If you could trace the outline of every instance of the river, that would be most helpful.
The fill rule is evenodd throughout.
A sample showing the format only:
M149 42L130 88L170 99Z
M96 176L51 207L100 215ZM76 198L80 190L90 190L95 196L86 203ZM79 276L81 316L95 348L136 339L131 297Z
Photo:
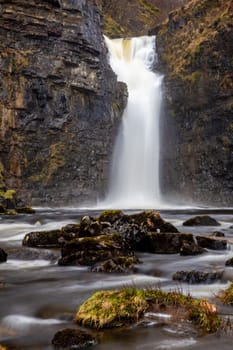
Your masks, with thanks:
M16 350L52 350L51 341L57 330L69 327L75 327L72 321L75 312L81 303L95 291L102 289L118 288L127 285L135 285L139 287L160 287L165 290L178 289L197 297L206 297L217 303L219 312L233 318L233 308L220 305L216 298L216 294L221 290L226 288L233 279L233 267L225 267L225 261L233 256L231 245L224 251L211 251L199 256L182 257L178 255L138 254L143 263L138 266L138 271L134 274L100 274L89 272L87 267L65 267L57 265L58 250L54 251L44 250L35 257L39 250L35 249L32 255L20 252L24 235L29 232L59 228L69 223L77 223L83 215L97 216L100 212L74 209L37 209L36 214L0 217L0 247L8 251L8 259L6 263L0 264L0 344ZM189 328L182 327L170 324L161 319L144 325L130 327L125 330L110 330L104 333L100 331L100 343L93 348L97 350L116 350L191 349L218 349L225 350L232 349L232 337L225 335L200 336ZM209 209L185 209L181 210L164 210L160 212L162 217L176 226L180 231L198 234L208 234L216 230L224 232L226 237L233 237L233 210ZM191 270L194 269L204 271L225 269L221 280L212 284L205 284L192 285L176 283L172 279L173 273L180 270ZM220 227L204 227L186 228L182 226L183 221L192 216L207 213L222 223ZM161 315L164 320L166 315Z

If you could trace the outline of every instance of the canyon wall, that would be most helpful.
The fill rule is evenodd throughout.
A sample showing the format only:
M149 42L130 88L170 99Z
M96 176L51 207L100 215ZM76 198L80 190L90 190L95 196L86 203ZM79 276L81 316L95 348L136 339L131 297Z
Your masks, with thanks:
M58 205L94 203L98 196L102 195L107 183L114 136L127 99L127 93L124 85L116 82L116 78L107 63L107 52L101 32L102 20L95 0L0 0L0 174L0 192L10 187L16 190L20 198L34 205Z
M196 203L219 205L233 205L233 67L233 6L232 1L211 0L192 0L184 7L170 14L168 23L150 32L157 35L157 44L159 52L160 70L165 74L164 83L164 112L161 123L162 135L161 180L164 193L168 199L174 201L180 200L187 204Z

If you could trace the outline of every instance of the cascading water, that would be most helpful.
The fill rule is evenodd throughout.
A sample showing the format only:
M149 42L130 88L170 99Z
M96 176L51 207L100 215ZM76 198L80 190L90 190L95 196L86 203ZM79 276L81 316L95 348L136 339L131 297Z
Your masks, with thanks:
M109 208L120 208L124 209L133 208L153 208L161 206L161 197L159 185L159 121L161 101L161 90L162 76L151 71L156 58L155 43L155 36L144 36L127 39L113 39L105 38L110 54L110 65L120 81L126 82L128 89L128 103L123 115L122 124L119 131L114 149L110 179L110 184L108 193L102 205Z

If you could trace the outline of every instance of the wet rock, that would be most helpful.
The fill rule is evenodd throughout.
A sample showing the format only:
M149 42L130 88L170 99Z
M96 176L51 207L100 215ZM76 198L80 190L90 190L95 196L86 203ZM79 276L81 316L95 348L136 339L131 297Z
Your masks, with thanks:
M112 227L116 232L120 232L125 238L132 248L134 250L138 250L138 248L141 244L141 242L149 232L178 232L178 230L171 224L163 220L160 215L157 211L144 211L138 214L128 215L120 215L119 219L113 223Z
M53 230L49 231L41 231L33 232L26 234L23 240L23 245L26 246L30 247L49 248L56 248L62 247L65 243L66 242L71 240L75 238L75 234L73 233L69 233L63 232L60 230Z
M102 262L100 262L92 266L91 269L92 272L103 272L107 273L112 272L125 272L123 273L130 272L134 272L136 271L135 264L139 263L138 259L136 257L118 256L120 257L116 257L113 259L109 259Z
M102 222L110 222L108 223L112 224L117 221L121 219L124 215L124 213L120 210L107 210L103 212L102 212L100 216L99 217L99 221Z
M233 257L229 259L224 263L226 264L224 265L229 266L233 267Z
M137 251L144 252L164 254L172 254L179 253L184 243L184 242L193 243L194 243L194 239L192 234L186 233L166 233L162 232L158 233L159 232L155 233L151 232L153 233L146 234L135 247Z
M203 215L205 216L196 216L187 220L183 223L183 226L220 226L220 223L213 218L207 215Z
M4 250L0 248L0 263L3 263L7 261L7 254Z
M225 234L223 232L219 231L215 231L209 236L212 237L210 236L215 237L225 237Z
M223 250L227 249L227 240L213 238L211 237L200 236L196 236L197 244L204 248L216 250Z
M53 251L45 249L42 250L40 249L25 247L22 247L18 248L13 248L8 250L8 254L10 259L25 260L25 261L32 260L40 259L54 261L58 260L59 255L59 251Z
M192 284L207 283L213 283L217 280L220 280L223 274L223 271L205 272L197 271L193 270L191 271L180 271L176 272L173 276L173 280L184 282Z
M100 235L103 229L103 227L99 221L89 216L84 216L81 220L80 225L80 229L79 236L82 237L90 237Z
M34 214L35 212L35 210L33 208L29 207L18 207L15 209L17 213L22 214Z
M77 238L65 244L61 251L61 258L59 261L59 265L85 265L92 266L98 263L104 263L103 267L96 267L96 269L104 270L109 268L111 271L111 265L113 266L115 264L120 266L118 267L114 267L115 270L119 268L120 269L126 265L127 258L134 256L126 240L120 234L116 233L115 234L111 234L92 237ZM113 261L114 263L108 261ZM130 262L132 263L132 259Z
M74 233L78 238L80 231L80 224L69 224L61 228L62 231L66 233Z
M195 255L203 254L207 250L193 242L184 241L180 249L180 255L184 256Z
M97 341L95 337L91 334L83 331L79 329L74 329L68 328L57 332L54 336L52 340L52 345L57 349L71 350L72 349L85 349L97 344Z

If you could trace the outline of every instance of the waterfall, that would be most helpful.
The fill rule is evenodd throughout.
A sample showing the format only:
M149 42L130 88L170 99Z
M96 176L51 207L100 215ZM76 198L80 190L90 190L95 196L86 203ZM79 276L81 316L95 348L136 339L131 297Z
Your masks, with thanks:
M161 90L162 76L153 72L152 69L156 59L155 40L155 36L144 36L127 39L113 39L105 38L110 54L110 65L117 76L119 81L126 82L128 89L128 102L122 118L122 122L117 137L114 149L110 178L109 191L102 205L109 208L119 208L123 209L134 208L155 208L161 206L161 198L159 182L159 121L161 101Z

